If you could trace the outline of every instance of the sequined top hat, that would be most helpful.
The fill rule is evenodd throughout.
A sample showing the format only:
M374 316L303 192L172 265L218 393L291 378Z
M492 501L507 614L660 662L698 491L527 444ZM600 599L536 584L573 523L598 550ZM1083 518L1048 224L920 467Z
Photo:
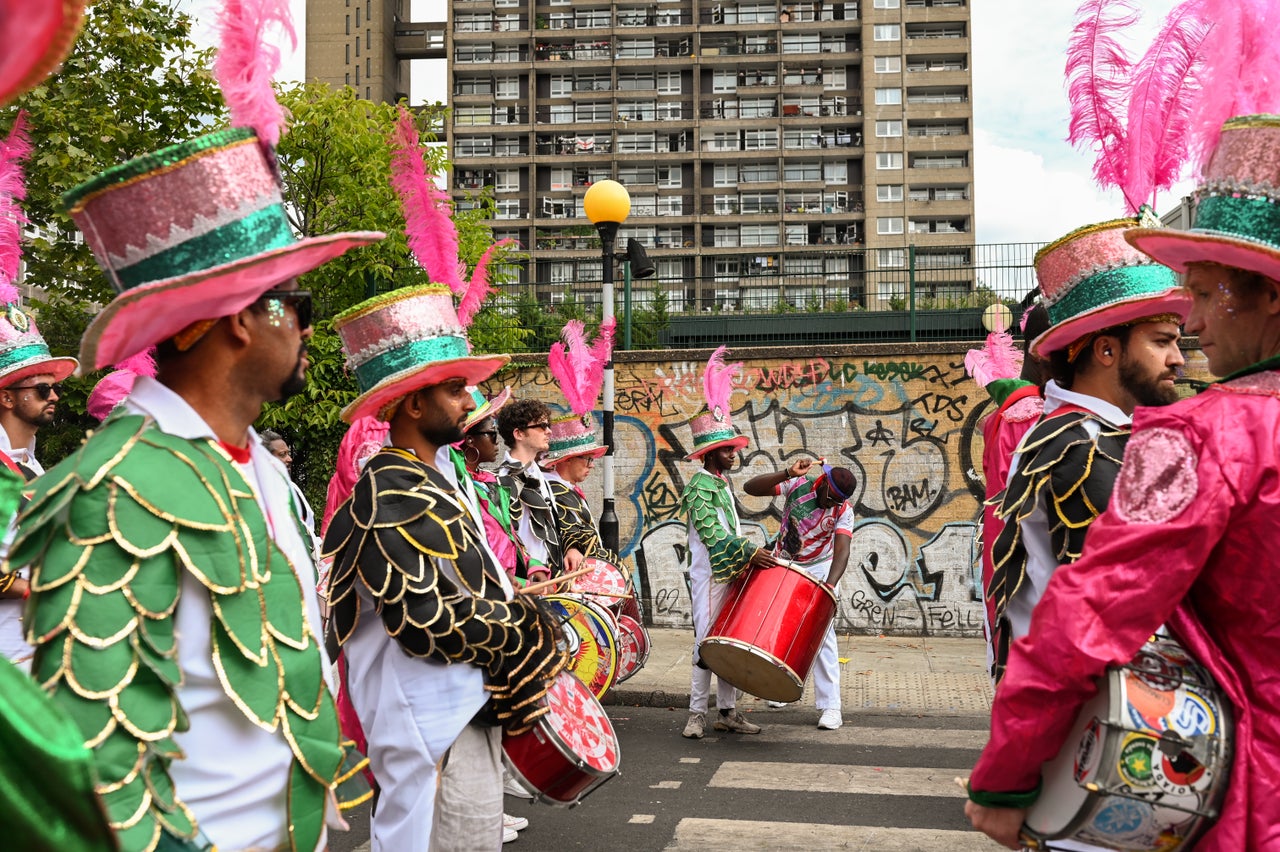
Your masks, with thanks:
M733 379L741 367L740 363L725 366L724 358L727 348L723 345L715 350L708 362L704 377L704 394L707 408L690 422L694 449L686 456L686 460L697 460L711 450L726 446L740 449L748 445L749 439L733 426L729 404Z
M509 400L511 396L511 387L505 387L497 394L487 399L477 387L468 388L477 407L468 415L464 424L464 432L468 431L486 418L496 416L499 411Z
M583 456L598 458L606 453L607 447L600 443L594 413L589 411L581 414L572 414L557 416L551 420L549 448L538 461L543 467L551 467L564 461Z
M60 381L74 372L78 366L77 360L69 357L54 357L37 328L34 319L24 312L16 300L16 294L4 293L0 289L0 297L9 300L0 306L0 387L10 387L34 375L51 374L55 382ZM3 289L12 290L11 286Z
M1091 225L1075 230L1038 251L1034 261L1042 295L1051 326L1032 342L1032 353L1043 358L1105 328L1129 324L1147 317L1174 315L1185 320L1190 304L1173 271L1131 247L1125 240L1125 232L1139 224L1139 218L1123 218ZM1144 212L1142 221L1157 222L1148 212Z
M244 309L273 287L333 259L349 249L377 241L385 235L375 232L337 233L303 239L296 238L288 222L278 182L262 145L251 129L235 128L215 132L118 165L67 192L63 200L118 295L90 324L81 341L81 361L94 370L122 360L172 336L194 322L230 315Z
M72 46L82 20L84 0L0 0L0 83L0 106L40 83L61 62Z
M1126 234L1126 239L1135 247L1178 272L1185 272L1189 263L1204 261L1252 271L1280 281L1280 114L1233 117L1223 125L1220 140L1207 166L1202 183L1193 194L1195 205L1192 228L1185 230L1138 228Z
M336 316L333 325L341 337L348 368L354 373L361 392L342 412L343 419L350 423L365 414L388 420L394 404L411 392L458 377L473 386L486 379L510 360L506 355L472 356L466 334L458 319L450 289L442 285L430 284L401 289L369 299Z

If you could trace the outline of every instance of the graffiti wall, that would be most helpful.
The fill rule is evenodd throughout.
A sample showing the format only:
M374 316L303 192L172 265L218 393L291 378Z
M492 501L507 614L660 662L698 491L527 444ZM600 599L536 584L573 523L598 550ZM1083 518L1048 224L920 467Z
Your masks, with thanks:
M981 636L982 624L978 536L983 490L981 420L995 408L987 394L964 373L965 347L923 343L912 347L848 346L788 357L783 349L741 350L729 354L744 363L732 400L733 422L751 440L731 474L748 536L762 543L777 530L781 500L749 497L739 489L751 477L783 470L797 457L815 457L852 469L858 480L853 502L857 519L848 569L840 585L838 629L847 632L911 635ZM689 593L685 569L686 529L678 514L678 497L698 465L683 459L692 446L688 423L703 407L701 376L708 351L623 352L615 366L615 497L622 555L633 558L648 617L658 626L691 627ZM563 411L567 406L544 366L527 366L503 376L516 396L533 396ZM597 514L602 500L600 465L583 487ZM1203 359L1189 359L1189 375L1203 375Z

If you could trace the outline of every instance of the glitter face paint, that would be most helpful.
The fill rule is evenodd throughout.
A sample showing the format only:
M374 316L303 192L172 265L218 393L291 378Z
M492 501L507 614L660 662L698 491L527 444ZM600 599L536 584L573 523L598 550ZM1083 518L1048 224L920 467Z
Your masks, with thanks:
M1184 328L1187 335L1197 335L1211 372L1216 376L1225 376L1258 362L1267 354L1262 351L1262 341L1267 315L1260 305L1261 295L1241 293L1234 283L1235 271L1230 268L1208 263L1192 265L1188 270L1184 286L1193 303Z

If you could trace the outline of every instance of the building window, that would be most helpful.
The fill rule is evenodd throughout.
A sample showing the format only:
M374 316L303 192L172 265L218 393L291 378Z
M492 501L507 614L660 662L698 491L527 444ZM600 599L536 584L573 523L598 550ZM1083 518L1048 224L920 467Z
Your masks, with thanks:
M888 138L901 137L903 134L903 124L901 120L881 120L875 122L875 130L877 138Z
M896 56L879 56L874 58L874 69L876 73L897 73L902 71L901 58Z
M902 103L902 92L900 88L875 88L875 104L880 105L897 105Z
M901 27L897 24L880 24L873 27L873 39L876 41L899 41L901 38Z
M874 0L873 4L873 8L878 9L895 9L900 8L900 0Z
M879 217L877 220L877 234L882 235L904 234L904 221L902 217Z
M365 40L365 49L368 50L371 46L371 29L366 29Z
M878 185L876 189L877 202L899 202L903 201L904 195L902 185Z
M355 42L355 53L356 57L360 57L361 52L360 40L358 36Z
M344 44L344 58L345 64L349 65L351 61L350 48L350 44Z
M348 36L351 34L351 18L348 14L345 21L345 31Z
M903 164L903 155L899 152L880 152L876 154L876 167L878 170L891 169L901 169Z
M879 268L902 268L906 266L906 251L903 249L882 249L877 251L877 264Z

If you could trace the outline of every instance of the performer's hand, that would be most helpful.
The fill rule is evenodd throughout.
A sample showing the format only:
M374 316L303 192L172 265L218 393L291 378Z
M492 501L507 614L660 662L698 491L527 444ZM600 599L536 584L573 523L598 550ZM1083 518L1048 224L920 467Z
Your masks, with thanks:
M814 463L813 459L798 459L789 466L787 473L789 478L794 478L802 476L810 470Z
M754 569L764 569L777 567L781 567L781 563L771 554L763 548L759 548L753 554L749 562L750 567Z
M971 801L967 801L965 807L965 812L974 828L986 834L998 843L1010 849L1017 850L1025 847L1020 838L1020 832L1026 816L1026 808L986 807Z
M581 567L581 563L585 556L581 551L575 548L572 548L566 552L563 562L564 562L565 573L571 573L577 570Z

